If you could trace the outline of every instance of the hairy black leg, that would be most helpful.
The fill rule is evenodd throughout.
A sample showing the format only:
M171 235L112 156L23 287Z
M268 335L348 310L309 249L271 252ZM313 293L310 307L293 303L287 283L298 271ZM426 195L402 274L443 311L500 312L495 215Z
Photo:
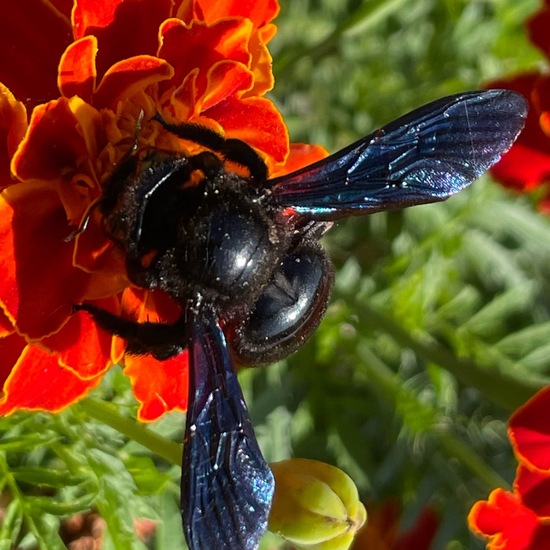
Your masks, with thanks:
M118 164L109 179L109 184L105 186L102 196L94 200L89 206L77 229L65 238L65 242L70 242L78 235L84 232L88 225L93 212L97 207L104 214L113 210L115 207L119 197L126 185L128 179L135 171L137 167L137 160L133 155L137 148L139 135L141 131L142 123L145 111L141 110L137 118L136 129L132 145Z
M152 118L161 124L164 129L183 139L193 141L221 154L226 159L237 163L247 168L250 172L251 177L257 182L264 182L267 178L267 167L265 163L258 153L250 146L241 140L235 139L226 139L214 130L205 127L198 124L191 123L171 124L167 122L158 113Z
M87 304L73 305L75 311L83 310L89 313L101 328L122 338L127 341L127 353L135 355L152 354L157 360L165 360L182 352L186 348L185 320L184 315L174 323L170 324L147 322L140 323L126 319L93 305Z

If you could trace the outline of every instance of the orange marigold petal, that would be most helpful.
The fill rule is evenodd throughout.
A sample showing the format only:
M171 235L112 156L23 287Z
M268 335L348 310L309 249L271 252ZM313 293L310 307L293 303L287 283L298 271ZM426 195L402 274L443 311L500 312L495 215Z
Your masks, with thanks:
M3 388L5 383L11 372L14 366L17 362L21 354L27 345L24 339L20 336L16 334L11 334L0 338L0 356L3 358L0 362L0 388Z
M168 61L175 68L174 82L176 86L180 85L189 73L198 68L200 73L197 82L197 95L201 96L206 92L208 71L216 63L222 60L229 60L241 63L248 67L251 58L247 48L252 30L251 21L243 20L229 20L221 21L210 27L197 21L187 27L178 19L169 19L163 23L160 30L162 41L158 56Z
M13 324L7 315L0 308L0 339L5 337L14 333L15 331Z
M132 381L134 394L140 405L137 417L142 421L152 421L156 420L166 413L175 410L185 411L187 407L188 389L188 354L185 350L183 353L164 361L157 360L151 356L126 356L124 373L129 376Z
M14 182L10 177L10 168L11 158L22 140L27 130L27 116L26 109L23 103L16 100L10 90L0 83L0 187L4 187Z
M248 65L254 75L254 85L249 95L262 96L273 87L274 81L271 69L272 59L266 45L276 33L276 26L270 23L278 13L279 9L277 0L269 0L260 2L252 0L232 0L222 3L209 0L199 0L192 2L183 2L177 9L177 16L190 25L195 20L203 21L211 25L225 18L240 18L252 21L253 31L248 44L248 48L251 55L251 61Z
M286 160L289 150L289 141L287 128L280 113L271 101L265 98L251 97L240 100L236 98L230 98L203 112L202 116L214 119L220 123L228 137L240 139L269 156L275 163L280 163Z
M97 76L95 63L98 47L96 38L92 36L88 36L74 42L69 46L62 56L59 67L58 76L58 85L61 92L65 97L71 97L76 95L86 102L90 103L95 89Z
M199 73L199 69L194 69L185 77L180 85L171 93L169 99L171 109L176 120L185 121L198 116L202 108L202 98L197 98L197 86L196 84Z
M328 153L326 149L320 145L296 143L290 143L290 153L284 165L276 167L270 175L270 177L276 177L288 174L295 171L312 164L327 157Z
M62 15L69 20L70 18L73 6L73 0L49 0L49 3Z
M130 283L126 275L124 262L114 263L114 257L112 265L107 263L105 265L105 270L89 273L88 282L83 291L83 299L88 301L100 299L117 295L126 289Z
M266 45L267 43L275 33L276 29L275 25L270 25L261 29L261 32L255 33L251 38L249 47L252 54L252 61L250 67L255 77L254 85L248 95L253 95L262 96L273 88L274 84L274 77L272 71L272 57Z
M2 15L0 19L0 72L4 84L19 98L24 99L29 109L35 105L53 99L59 95L56 78L59 59L66 48L72 41L71 25L67 15L57 10L53 3L40 0L27 0L23 2L11 1L2 3Z
M72 244L64 241L69 231L65 213L54 186L41 183L24 183L10 186L0 194L0 240L2 244L0 290L0 304L6 314L16 325L19 332L33 338L41 338L58 330L70 317L73 303L80 303L88 275L72 267Z
M172 8L172 0L76 0L73 15L73 22L75 37L77 39L87 35L94 35L98 38L99 49L96 63L99 76L103 75L110 67L119 61L141 55L156 55L158 47L158 29L162 22L171 16Z
M73 264L90 274L89 285L84 293L87 299L93 299L113 295L130 285L126 275L125 258L123 253L106 235L100 220L92 216L85 231L76 236L74 252Z
M520 499L517 495L497 488L490 495L488 501L481 501L476 503L470 512L468 519L471 530L479 536L488 539L487 548L491 550L543 550L532 545L536 539L540 525L536 515L522 504Z
M274 19L279 11L278 0L225 0L222 4L217 0L195 0L194 5L195 16L210 24L227 17L242 17L251 20L256 28L262 27Z
M108 107L115 109L117 103L121 100L127 99L151 85L172 78L174 73L173 68L164 60L152 56L142 55L121 61L113 65L105 74L94 97L94 105L101 107Z
M220 61L213 66L208 74L208 81L207 88L202 101L201 110L206 110L213 107L225 99L237 95L238 92L250 89L254 82L253 74L242 64L231 61Z
M550 409L550 385L541 390L514 413L510 420L509 427L509 436L520 462L531 468L546 472L550 472L550 425L547 420L547 414Z
M162 291L148 290L137 288L129 288L124 291L121 303L121 309L124 316L139 322L149 322L172 323L176 322L182 315L182 311L180 307L169 295Z
M99 327L88 313L81 311L74 314L58 333L41 340L40 344L58 357L59 364L69 369L79 378L85 380L92 379L105 372L111 365L111 349L112 335ZM118 310L118 300L112 298L98 301L93 304L114 313Z
M541 473L536 471L532 471L520 465L518 468L514 485L516 492L521 495L521 499L526 506L535 512L536 515L540 518L550 519L550 503L548 496L550 493L550 476L546 473Z
M80 126L80 122L71 108L71 102L65 98L60 99L38 107L34 110L26 137L20 145L12 161L12 170L17 177L22 180L34 179L53 180L69 177L68 171L73 172L85 164L89 164L90 158L89 148Z
M4 394L0 402L0 415L6 415L20 409L35 410L43 410L53 412L58 412L83 397L101 381L101 376L87 380L81 380L71 371L60 366L55 356L34 345L25 347L4 385Z
M84 212L92 201L101 193L96 172L97 151L109 148L108 123L114 115L102 114L76 96L70 99L62 98L58 101L37 107L34 111L27 137L21 143L12 161L12 171L22 180L56 180L59 195L71 223L78 225Z
M85 36L92 29L108 27L114 20L116 10L125 0L76 0L73 12L73 27L76 39L81 38Z

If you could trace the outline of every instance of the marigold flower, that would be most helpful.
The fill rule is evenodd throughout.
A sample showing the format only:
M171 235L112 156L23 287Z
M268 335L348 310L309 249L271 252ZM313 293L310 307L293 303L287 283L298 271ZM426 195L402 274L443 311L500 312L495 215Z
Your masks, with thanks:
M517 472L513 492L497 489L490 494L488 501L481 501L476 503L469 514L469 525L473 532L479 536L487 539L487 549L492 550L550 550L550 518L548 514L548 501L547 497L550 484L550 476L531 471L521 465Z
M550 501L548 497L550 490L550 427L546 417L550 406L550 387L545 387L514 413L510 420L509 429L509 437L519 462L512 493L498 488L490 494L489 500L476 503L470 512L469 521L471 529L478 535L488 539L488 549L493 550L539 550L550 549Z
M287 129L275 105L263 95L274 86L268 43L277 28L271 23L279 10L277 0L215 2L211 0L86 0L43 2L7 3L0 24L0 47L11 54L0 58L0 240L3 247L0 292L0 383L3 387L0 415L23 408L57 411L79 399L98 384L106 369L122 361L140 405L139 418L152 421L167 411L187 408L187 366L185 354L161 363L150 357L124 356L124 343L99 328L85 312L73 313L73 304L88 302L138 321L173 322L181 313L168 296L131 287L119 249L105 237L99 214L93 211L85 232L70 238L101 194L105 181L137 141L137 148L193 154L201 147L178 139L150 119L157 113L170 122L193 121L250 144L263 156L271 175L279 175L312 162L326 155L322 148L289 143Z
M491 170L494 178L508 187L520 192L530 192L540 189L540 211L550 213L550 189L548 185L550 181L550 77L547 71L532 71L504 79L490 82L487 87L512 89L524 95L529 100L529 111L524 130L511 148ZM550 36L547 29L550 22L550 1L546 0L543 6L526 24L531 41L542 51L546 58L550 60Z

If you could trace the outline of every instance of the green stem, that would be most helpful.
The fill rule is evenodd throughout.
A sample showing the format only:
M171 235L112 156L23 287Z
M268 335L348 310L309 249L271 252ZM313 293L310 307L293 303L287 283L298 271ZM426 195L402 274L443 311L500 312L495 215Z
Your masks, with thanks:
M360 346L358 351L366 366L370 380L377 384L381 392L394 402L396 410L402 414L404 423L411 432L423 433L435 439L439 448L448 456L458 461L464 468L468 470L490 490L499 487L509 488L508 482L497 473L473 450L456 436L441 427L445 425L435 410L430 406L420 402L416 394L410 390L405 389L402 379L365 346ZM406 416L411 414L411 409L416 416L419 412L423 419L429 419L431 425L427 428L415 428L421 423L416 423ZM414 408L407 406L406 402L414 401Z
M128 437L131 440L139 443L155 454L163 458L174 465L181 465L182 450L182 446L155 433L142 424L134 420L121 415L118 409L114 404L92 398L88 398L78 403L82 410L91 417L102 422Z
M501 487L502 488L511 489L510 484L496 472L486 464L484 460L461 440L450 433L435 429L431 432L437 439L439 445L449 457L456 458L459 462L479 479L483 481L490 490Z
M523 404L539 390L544 385L538 382L517 377L504 372L498 368L483 366L470 359L457 357L452 351L435 341L427 342L416 339L390 318L362 302L358 306L362 322L389 335L402 347L412 349L417 355L425 360L436 364L446 369L464 384L479 389L487 399L511 412Z

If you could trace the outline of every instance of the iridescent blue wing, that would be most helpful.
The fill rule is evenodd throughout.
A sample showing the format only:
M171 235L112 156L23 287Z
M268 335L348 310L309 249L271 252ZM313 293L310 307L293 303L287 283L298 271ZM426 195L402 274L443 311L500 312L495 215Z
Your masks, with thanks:
M331 156L293 173L267 182L270 198L280 208L290 207L304 216L318 220L334 220L348 215L363 214L444 200L471 183L498 160L509 149L523 127L527 112L527 105L523 96L508 90L490 90L465 93L440 99L417 109Z
M191 550L251 550L257 548L259 539L265 531L274 489L273 476L260 451L249 419L246 405L229 356L224 336L216 320L205 318L206 314L198 319L189 319L190 357L190 396L187 415L182 470L182 488L181 505L184 528L188 545Z

